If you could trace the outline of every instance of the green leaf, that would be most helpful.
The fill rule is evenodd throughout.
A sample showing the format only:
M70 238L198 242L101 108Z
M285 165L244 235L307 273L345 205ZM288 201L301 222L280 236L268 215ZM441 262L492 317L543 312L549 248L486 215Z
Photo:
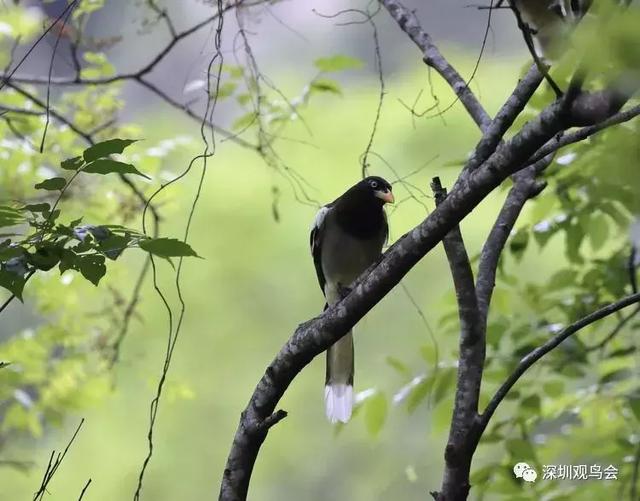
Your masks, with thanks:
M571 269L562 269L552 275L553 276L549 279L548 286L549 290L554 291L567 287L571 285L575 285L577 281L577 272Z
M49 212L51 209L50 204L46 203L40 203L38 204L33 204L25 205L21 210L26 211L24 210L29 211L33 213L38 213Z
M438 377L434 387L433 403L436 404L446 396L450 391L455 383L456 377L456 369L452 368L444 368L438 375Z
M637 421L640 422L640 398L630 398L628 403L631 410Z
M582 264L584 261L580 253L580 248L585 235L580 225L576 224L571 224L565 228L566 246L565 251L567 257L571 263Z
M11 240L8 239L0 244L0 261L5 261L15 257L18 257L26 254L27 252L24 248L16 245L11 246Z
M11 226L21 223L24 219L23 214L17 209L7 206L0 206L0 227L4 227Z
M534 449L529 441L521 439L512 439L506 441L506 448L509 452L514 460L521 461L532 460L536 458Z
M26 281L24 277L15 273L10 272L5 269L0 269L0 287L3 287L8 290L14 295L22 302L22 295L24 287Z
M555 381L550 381L543 384L543 392L550 397L555 398L559 397L563 394L564 390L564 384L560 379Z
M409 413L415 412L414 411L430 393L432 388L435 380L432 376L421 381L412 388L410 393L407 399L407 409Z
M66 184L66 179L61 177L55 177L53 178L47 179L35 185L35 189L42 189L51 191L60 190L64 188Z
M115 138L117 139L112 139L101 142L94 145L85 150L83 154L84 160L88 163L98 159L104 158L112 154L121 154L126 147L127 147L138 140L125 140Z
M386 356L386 362L393 368L402 376L407 377L411 377L412 374L409 368L403 362L396 358L391 356Z
M534 394L529 396L521 401L520 407L526 409L532 413L536 414L540 414L540 397Z
M70 269L77 271L80 271L79 261L79 257L76 253L69 249L63 249L59 265L59 269L61 274Z
M370 435L377 436L382 428L386 420L388 407L387 400L383 393L377 392L365 401L364 406L364 417L366 428Z
M83 276L92 283L97 286L101 278L106 274L105 257L100 255L83 255L78 257L80 271Z
M129 236L125 236L112 234L105 239L99 242L98 249L108 258L115 261L127 247L131 239Z
M339 84L335 80L324 78L317 78L311 82L310 89L312 91L334 93L332 94L343 95Z
M217 92L217 97L221 99L231 96L237 88L238 84L235 82L225 82L218 87Z
M136 169L133 165L105 158L101 158L87 164L83 171L86 173L93 173L105 175L110 173L133 174L141 176L150 179L150 178Z
M423 359L427 364L429 366L435 366L438 362L437 349L436 345L432 344L424 345L420 348L420 353Z
M257 119L257 112L252 111L243 115L234 121L232 125L232 129L237 131L239 130L243 130L247 128L253 124Z
M69 159L67 159L61 162L61 168L65 170L71 170L76 171L84 164L84 160L81 156L77 156Z
M165 258L168 257L182 257L193 256L198 257L197 253L186 243L177 239L169 238L157 238L155 239L148 239L140 241L139 246L144 250L154 255Z
M221 70L227 73L228 73L231 78L235 78L236 79L241 78L244 74L244 69L242 66L238 65L223 64Z
M359 59L344 55L335 55L335 56L317 59L314 64L320 71L329 72L340 71L348 69L356 69L363 66L363 62Z
M603 215L596 215L588 219L588 227L584 229L588 236L591 247L594 251L598 250L606 243L609 233L609 228L606 219Z
M52 244L43 244L36 249L35 253L29 255L29 262L35 267L46 272L57 265L60 260L62 249Z
M521 259L523 254L527 247L529 239L529 232L527 228L519 228L516 232L510 239L510 244L509 244L511 252L517 260Z

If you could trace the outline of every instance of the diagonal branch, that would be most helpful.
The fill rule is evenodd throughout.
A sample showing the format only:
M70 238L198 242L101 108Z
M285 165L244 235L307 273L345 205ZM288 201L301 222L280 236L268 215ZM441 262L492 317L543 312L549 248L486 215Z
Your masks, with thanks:
M483 136L475 148L470 161L465 168L465 172L471 171L478 167L483 162L493 153L500 143L504 135L524 108L539 86L542 80L542 76L535 65L532 65L525 76L520 80L512 93L498 112L487 129L483 131Z
M607 119L593 125L581 128L574 132L565 134L561 137L555 138L539 150L530 160L531 163L538 161L548 155L564 147L584 140L610 127L627 122L640 115L640 105L635 105L627 110L616 113L611 116Z
M446 60L432 40L431 36L423 30L414 13L410 11L398 0L380 0L381 4L388 10L392 18L397 22L400 27L422 51L424 62L438 72L451 87L480 129L484 131L488 128L491 122L491 118L457 70Z
M526 202L541 192L547 186L545 182L536 180L536 173L545 168L551 162L552 154L539 162L524 169L513 176L514 183L507 196L503 205L482 249L478 266L477 291L477 296L482 324L486 327L487 317L495 282L496 274L500 257L510 234Z
M634 304L640 303L640 293L636 293L628 296L616 302L609 304L573 323L554 336L542 345L528 353L520 362L513 372L496 392L490 401L482 415L479 418L480 433L484 430L495 411L507 394L525 372L535 363L558 346L565 340L582 329L624 308Z
M499 184L523 166L528 158L560 130L563 124L563 107L558 103L553 103L535 119L526 124L520 132L507 142L499 154L494 154L480 167L470 174L464 182L460 182L424 221L389 247L379 262L357 280L352 291L339 303L329 308L321 315L300 325L273 360L258 383L241 417L228 458L222 481L219 500L224 501L242 501L246 499L252 471L261 446L268 434L263 424L273 413L277 404L294 378L311 360L337 341L386 295L393 289L415 264L436 245Z

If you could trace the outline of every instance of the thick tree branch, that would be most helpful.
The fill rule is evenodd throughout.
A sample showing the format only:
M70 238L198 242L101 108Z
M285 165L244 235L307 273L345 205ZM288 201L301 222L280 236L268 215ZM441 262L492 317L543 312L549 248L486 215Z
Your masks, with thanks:
M636 293L628 296L616 302L609 304L573 323L551 338L541 346L533 350L524 357L513 372L496 392L490 401L485 410L479 418L479 423L480 432L484 431L489 421L499 405L511 389L525 372L534 364L543 357L558 346L565 340L585 327L614 313L626 307L640 302L640 293Z
M485 131L479 143L475 148L470 160L465 168L465 172L472 171L484 162L495 150L500 143L504 135L524 108L539 86L543 78L535 65L533 65L522 79L520 79L516 87Z
M396 0L380 0L381 4L388 10L392 18L397 22L400 27L422 51L424 62L438 72L450 86L481 130L485 131L491 123L491 118L471 90L463 78L443 56L432 40L430 35L422 29L414 13L410 11L400 2Z
M514 183L508 194L481 252L478 268L477 289L477 296L482 324L486 328L487 317L492 294L495 286L495 279L500 257L504 248L524 205L529 199L534 197L542 191L547 184L542 181L536 181L537 172L545 168L551 162L552 154L535 164L526 168L512 176Z
M459 227L455 226L442 240L449 264L456 294L460 325L459 357L456 392L450 432L445 452L445 470L440 493L431 492L432 496L439 501L466 499L470 488L469 473L473 450L472 429L477 418L478 406L485 356L485 345L484 332L481 325L472 269ZM437 177L432 184L437 206L445 199L446 193Z

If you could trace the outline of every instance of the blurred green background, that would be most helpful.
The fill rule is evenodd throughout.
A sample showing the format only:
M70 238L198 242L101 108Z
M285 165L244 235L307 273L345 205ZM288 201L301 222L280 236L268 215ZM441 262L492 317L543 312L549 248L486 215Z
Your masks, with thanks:
M380 92L366 26L340 32L330 44L326 36L340 29L325 23L293 65L287 64L286 50L296 52L295 43L280 32L263 64L285 94L295 96L314 74L313 59L339 52L368 58L363 68L340 73L341 94L316 95L302 113L306 125L292 124L276 148L284 163L274 169L257 155L228 141L219 142L215 156L208 163L205 185L194 219L189 242L202 258L185 260L182 284L187 309L156 423L154 452L143 488L143 500L204 499L215 497L239 415L265 368L299 323L320 313L323 303L308 247L308 232L317 207L296 199L289 172L303 178L309 197L322 204L334 199L360 178L359 159L369 139ZM350 424L337 429L325 421L323 407L324 357L318 357L293 383L280 405L290 415L270 431L254 469L249 498L256 500L352 500L425 499L440 486L453 390L450 376L438 399L414 397L415 409L408 413L406 400L394 405L393 396L415 376L433 372L434 353L439 353L440 370L451 376L455 362L457 338L452 319L453 291L444 254L438 246L356 328L356 391L375 390L378 396L362 406ZM123 342L120 360L112 371L102 370L98 359L94 370L61 371L47 388L66 410L42 426L24 416L25 429L4 423L0 460L34 462L27 470L0 465L0 500L28 499L38 486L51 450L63 449L82 416L86 423L49 487L49 500L76 499L88 478L92 479L85 500L130 499L146 449L149 408L160 373L169 330L166 312L148 279L130 331ZM443 108L454 101L451 91L434 77L431 89L418 53L386 19L381 22L383 38L396 40L383 48L386 92L381 120L373 144L370 172L392 180L398 205L390 210L391 243L421 221L434 206L428 183L437 174L450 187L480 134L458 102L440 118L415 118L400 101L411 104L422 91L420 110L432 104L435 94ZM103 286L119 287L128 295L144 255L129 250L121 261L109 264L108 280L98 289L76 277L71 282L54 269L38 279L37 297L28 284L24 306L16 301L3 316L0 359L28 358L29 329L62 321L87 325L81 336L91 336L93 322L109 334L109 320L98 313L105 303ZM148 191L179 173L202 148L197 123L126 86L123 91L123 116L132 126L117 132L144 139L132 147L128 157L141 171L155 174ZM492 38L471 85L492 115L513 89L528 59L512 26L497 42ZM509 461L520 452L493 443L479 446L473 470L489 465L501 480L486 485L487 495L472 490L473 499L543 499L544 488L512 481ZM560 236L544 249L527 251L521 261L506 261L521 282L544 286L555 271L569 265ZM68 204L70 216L87 214L91 221L108 222L110 211L118 211L117 182L107 180L85 186ZM201 164L158 199L164 215L162 235L181 237ZM506 192L503 188L488 198L461 226L471 256L477 255ZM460 28L461 44L445 43L442 48L464 76L473 73L480 45ZM539 461L565 458L567 439L574 458L585 458L593 447L577 433L569 438L550 437ZM506 285L500 283L495 296L496 317L533 320L533 315ZM627 236L617 228L604 244L583 249L586 258L610 255ZM610 499L621 484L601 483L579 492L579 499ZM124 42L110 53L119 68L145 59L151 44L127 57ZM158 263L159 281L177 312L172 269L166 262ZM553 369L545 366L526 375L518 385L534 390L534 381L547 381ZM618 424L597 420L601 407L590 412L604 438L617 431ZM538 222L551 209L526 210L519 227ZM519 410L505 402L495 418L506 422ZM117 19L120 2L113 2L98 19ZM473 31L482 36L486 14L475 13ZM56 154L65 159L79 147L63 144ZM458 1L445 16L449 23L464 7ZM308 9L277 12L315 19ZM483 394L495 387L502 373L496 369ZM506 347L502 352L508 366L519 359ZM169 85L179 86L188 78L178 72ZM158 158L157 149L167 140L175 142ZM541 412L521 407L523 420ZM546 499L562 499L562 486ZM234 115L222 101L225 121ZM269 43L257 47L258 54L268 53ZM28 175L38 177L35 158ZM410 174L410 186L395 181ZM622 465L623 453L609 452ZM569 382L570 396L581 385ZM46 360L46 354L36 354L31 360ZM136 32L124 22L123 33ZM441 28L427 17L427 27ZM515 46L504 48L505 37ZM507 27L505 16L496 21Z

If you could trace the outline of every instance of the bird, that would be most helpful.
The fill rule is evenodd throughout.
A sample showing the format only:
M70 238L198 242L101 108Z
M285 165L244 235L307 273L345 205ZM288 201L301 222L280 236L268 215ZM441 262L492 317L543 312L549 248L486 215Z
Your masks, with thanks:
M384 205L394 202L392 187L384 178L369 175L332 202L320 208L313 223L310 235L310 246L318 281L326 300L325 309L339 301L352 284L367 268L378 260L388 237L388 225ZM349 332L327 349L324 399L326 416L331 423L348 422L352 414L353 402L354 350L352 331Z
M566 51L567 40L571 31L591 7L592 0L511 0L511 4L517 8L524 22L537 43L536 52L548 61L557 59Z

